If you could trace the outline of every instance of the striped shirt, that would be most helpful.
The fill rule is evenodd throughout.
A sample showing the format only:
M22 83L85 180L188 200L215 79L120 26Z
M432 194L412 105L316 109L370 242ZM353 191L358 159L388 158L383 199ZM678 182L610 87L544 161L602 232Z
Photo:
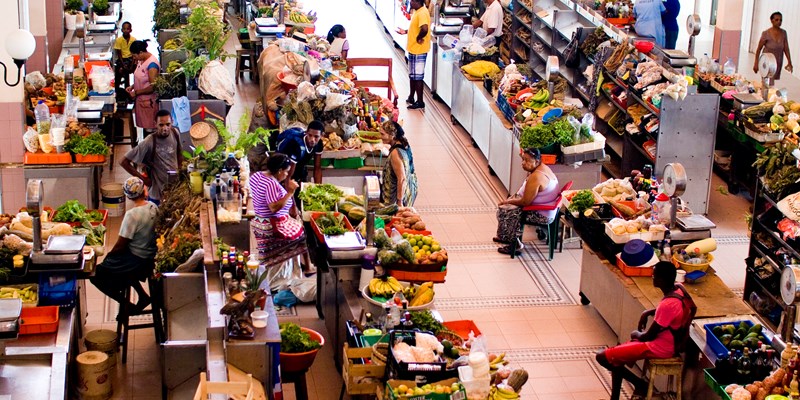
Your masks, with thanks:
M269 207L270 204L279 201L288 193L279 182L272 176L267 176L262 172L258 172L249 177L249 183L251 190L253 207L256 215L263 218L270 218L288 215L289 211L293 205L293 199L291 196L283 207L278 212L272 212Z

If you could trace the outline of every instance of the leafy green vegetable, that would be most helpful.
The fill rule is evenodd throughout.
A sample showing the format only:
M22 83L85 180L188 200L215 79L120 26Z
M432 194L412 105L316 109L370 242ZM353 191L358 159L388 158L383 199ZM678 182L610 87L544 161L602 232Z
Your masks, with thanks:
M85 206L76 200L69 200L55 210L55 214L53 218L53 222L82 222L86 221L93 222L98 222L103 220L103 214L95 209L87 214Z
M302 331L298 325L293 323L283 323L279 324L281 336L281 352L286 353L298 353L307 352L321 347L320 343L311 339L310 335L306 332Z
M83 221L81 226L73 228L73 234L84 235L86 238L86 244L90 246L104 246L104 237L106 230L105 226L101 225L96 226L92 226L88 221Z
M552 124L545 124L541 123L533 126L525 126L520 136L520 149L541 148L555 143L555 138Z
M65 149L70 152L83 155L83 156L90 155L105 155L109 153L109 146L106 144L104 135L98 131L85 137L79 135L73 136L70 139L65 145Z
M426 310L411 311L411 318L414 326L424 332L425 331L436 333L444 329L443 324L434 318L430 310L424 309Z
M551 123L555 140L555 141L564 146L570 146L574 144L574 136L575 130L571 124L565 118L561 118L556 120Z
M571 202L569 209L570 211L582 213L585 210L591 207L595 204L595 199L594 195L591 190L582 190L578 192L572 197Z
M333 211L335 206L344 194L342 191L332 184L323 184L319 185L310 185L300 192L298 196L303 202L303 209L306 211Z
M317 217L315 221L321 232L325 235L334 236L343 234L347 231L345 227L344 218L343 214L336 215L332 212L328 212L327 214Z

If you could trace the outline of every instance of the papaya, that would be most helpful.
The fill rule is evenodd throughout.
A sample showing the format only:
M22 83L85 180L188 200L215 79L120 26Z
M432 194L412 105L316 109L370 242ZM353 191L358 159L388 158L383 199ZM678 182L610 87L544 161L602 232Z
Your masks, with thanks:
M720 339L721 343L725 346L727 347L731 342L732 340L732 336L728 334L725 334L720 337Z
M354 207L357 207L357 205L350 202L345 201L339 205L339 210L349 215L349 214Z
M722 326L718 325L719 326L715 326L712 330L713 334L717 337L721 337L724 333Z
M760 324L755 324L750 328L748 332L751 333L755 333L760 334L762 330L762 325Z
M364 206L364 200L362 196L352 195L348 195L344 198L345 202L349 202L362 207Z
M397 204L393 204L376 210L376 215L393 215L397 213L398 212L398 208Z
M365 218L366 216L366 211L363 207L357 206L355 206L351 208L349 212L347 212L348 217L354 220L359 221Z

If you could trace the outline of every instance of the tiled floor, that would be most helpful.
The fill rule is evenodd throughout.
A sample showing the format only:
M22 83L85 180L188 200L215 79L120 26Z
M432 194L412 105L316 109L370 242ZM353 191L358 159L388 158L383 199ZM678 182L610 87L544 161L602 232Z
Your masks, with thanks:
M447 247L451 257L447 283L436 286L437 308L446 320L470 319L475 321L493 351L506 351L511 362L528 370L532 378L523 390L523 399L608 399L609 377L593 360L594 351L615 343L614 335L592 306L582 306L576 301L579 283L581 250L569 247L548 262L534 246L527 246L522 257L512 260L497 253L491 239L495 232L495 204L506 195L498 180L490 176L485 159L471 144L469 137L463 130L450 124L448 110L428 96L426 111L408 111L401 105L401 117L413 149L421 192L415 205L434 234ZM351 45L350 56L392 56L395 61L394 78L402 99L408 93L404 62L390 43L371 10L360 0L306 0L305 7L318 11L317 29L322 32L335 23L344 23ZM713 233L720 241L720 251L715 252L717 273L733 288L742 288L747 239L743 216L749 206L746 199L713 191L709 216L719 226ZM160 397L160 370L157 347L151 330L133 332L127 366L118 365L114 399L154 399ZM321 351L308 378L311 399L336 399L341 387L341 380L333 364L333 352L341 350L326 346ZM115 329L113 318L109 318L104 296L91 286L89 293L89 318L87 330L102 328ZM151 2L124 0L125 18L134 21L134 36L146 38ZM258 87L246 79L237 86L236 104L229 115L230 125L235 125L243 111L251 109L258 96ZM297 316L284 318L327 334L312 305L304 305L297 308ZM126 177L122 168L114 168L113 173L107 173L103 180L120 182ZM113 218L109 246L114 242L120 218ZM285 385L286 398L294 398L292 385ZM714 188L721 187L721 180L714 178ZM118 160L126 149L117 148ZM233 64L231 59L227 64L232 74Z

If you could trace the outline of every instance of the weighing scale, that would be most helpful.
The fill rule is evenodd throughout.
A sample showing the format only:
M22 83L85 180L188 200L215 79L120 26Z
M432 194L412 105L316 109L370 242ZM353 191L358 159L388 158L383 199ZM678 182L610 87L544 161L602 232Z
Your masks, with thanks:
M670 163L665 166L663 174L662 190L670 199L670 220L669 229L675 229L678 201L678 197L684 194L688 180L686 172L681 163Z
M26 205L27 211L32 218L33 242L33 249L28 261L28 270L41 272L48 271L56 271L60 272L82 270L84 265L83 250L85 243L85 236L81 235L49 236L45 249L42 244L42 230L41 217L43 197L43 185L41 180L29 180L26 189Z
M544 75L544 79L548 82L548 89L549 95L548 100L547 98L548 103L552 101L554 93L554 88L555 80L559 74L559 60L557 56L548 56L545 67Z
M366 216L366 246L372 246L374 242L375 220L375 210L381 207L380 200L380 182L377 176L374 175L364 176L363 188L364 202L364 207L367 213Z
M762 79L762 90L761 94L764 101L767 101L769 97L769 90L772 86L773 82L773 77L777 71L777 61L774 55L770 53L763 52L758 61L758 71Z
M784 342L788 345L792 343L794 334L797 310L795 305L800 299L800 265L787 265L781 273L780 282L780 292L781 298L787 306L784 313L780 331L781 336Z
M696 36L700 34L701 28L701 20L699 14L693 14L688 16L686 23L686 28L690 36L688 47L688 54L693 57L694 55Z

